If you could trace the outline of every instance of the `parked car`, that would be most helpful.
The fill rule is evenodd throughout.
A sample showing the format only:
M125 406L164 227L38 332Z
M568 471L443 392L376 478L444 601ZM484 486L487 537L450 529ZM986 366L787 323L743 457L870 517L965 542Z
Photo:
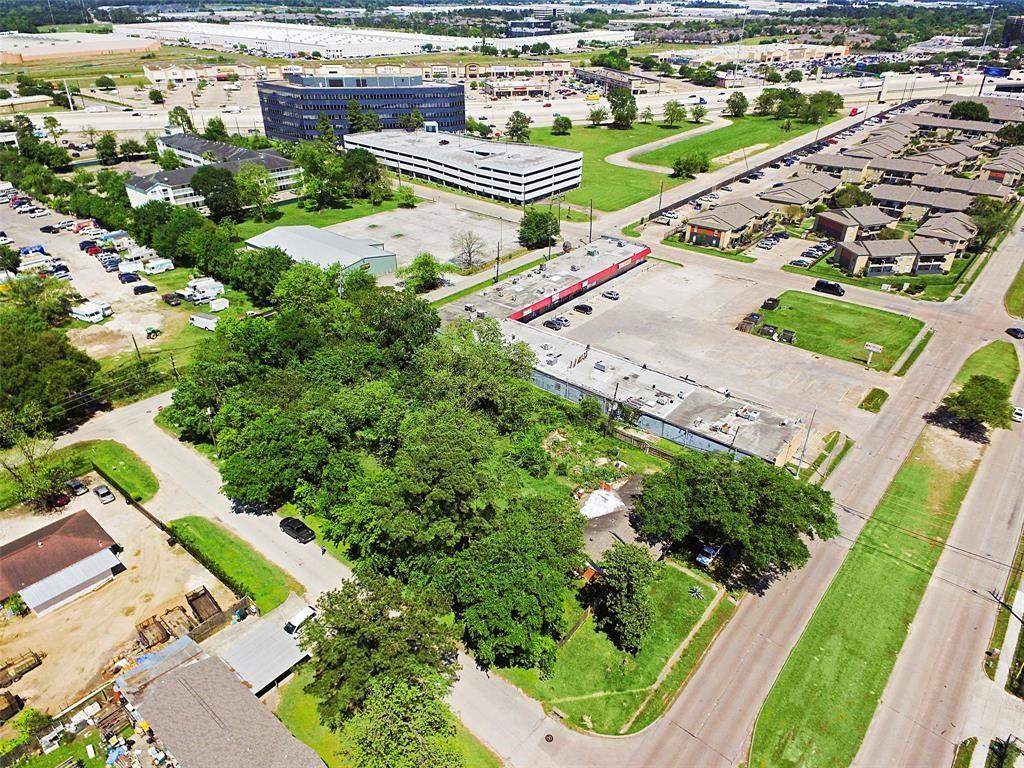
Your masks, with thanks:
M142 295L157 292L157 287L150 284L141 284L133 287L133 295Z
M788 262L790 266L798 267L802 268L806 268L810 267L810 262L804 259L795 259Z
M571 326L571 322L567 316L561 315L553 318L555 323L556 323L562 328Z
M1012 337L1016 339L1024 339L1024 328L1016 327L1008 328L1006 332Z
M304 544L314 540L316 537L314 531L300 519L293 517L285 517L280 522L280 529L292 538L299 542Z
M163 294L161 298L164 303L170 306L179 306L182 302L181 297L176 294L172 292Z
M307 605L288 621L283 628L286 633L294 635L301 627L305 622L317 616L316 610L312 607Z
M562 326L553 319L550 319L543 321L542 325L547 328L557 331L561 330Z
M579 304L574 306L574 311L584 315L589 315L593 313L593 307L588 304Z
M102 504L106 504L114 502L116 498L107 485L102 484L95 487L93 490Z
M619 292L612 290L607 290L602 293L601 296L608 299L615 301L619 300L620 296Z
M141 281L141 278L137 274L128 272L123 272L118 275L119 281L123 284L128 284Z
M71 480L67 481L66 486L71 493L75 496L80 496L86 494L88 491L88 487L79 478L72 478Z
M1016 407L1012 413L1012 420L1019 423L1024 421L1024 408Z
M69 504L71 500L67 494L58 492L50 495L46 498L46 505L52 509L63 508Z
M837 296L845 296L845 289L839 283L825 280L817 280L812 289L814 291L826 293Z

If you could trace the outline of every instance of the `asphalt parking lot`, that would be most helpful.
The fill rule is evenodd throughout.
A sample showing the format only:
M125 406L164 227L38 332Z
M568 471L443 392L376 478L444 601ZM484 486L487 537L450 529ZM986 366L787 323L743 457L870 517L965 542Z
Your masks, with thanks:
M651 262L601 287L614 289L622 295L619 301L604 299L597 290L581 300L595 308L592 316L582 315L568 307L560 313L570 318L571 325L558 332L570 338L679 376L685 375L714 388L727 388L740 397L767 404L792 417L808 419L817 408L817 426L839 427L855 438L860 429L870 426L871 415L856 408L866 391L877 384L893 390L900 381L889 376L735 331L735 327L748 312L755 311L769 294L757 281L719 272L712 266L689 264L684 267ZM542 316L534 324L549 318Z

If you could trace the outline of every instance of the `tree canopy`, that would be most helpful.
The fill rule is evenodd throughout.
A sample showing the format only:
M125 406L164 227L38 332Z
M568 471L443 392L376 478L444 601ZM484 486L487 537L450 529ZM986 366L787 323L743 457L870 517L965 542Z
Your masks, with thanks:
M993 428L1008 428L1011 424L1013 406L1010 400L1010 387L1004 382L994 377L986 375L972 375L959 391L946 396L943 400L943 406L960 419L971 424L984 425Z

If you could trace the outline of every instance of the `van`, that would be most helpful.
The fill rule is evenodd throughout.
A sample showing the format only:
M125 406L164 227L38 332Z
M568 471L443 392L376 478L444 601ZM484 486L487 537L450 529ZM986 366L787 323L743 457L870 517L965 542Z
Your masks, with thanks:
M307 605L289 620L283 627L288 634L295 634L306 621L317 616L316 610L312 607Z
M103 308L96 303L92 302L87 302L71 309L69 314L72 318L91 323L100 323L104 318L104 313Z
M219 318L211 314L205 313L195 313L189 317L189 324L202 329L210 331L215 331Z
M99 307L102 311L104 317L112 316L113 312L111 305L106 301L99 299L90 299L88 303L94 304Z
M813 290L819 292L826 293L837 296L845 296L845 289L838 283L820 279L818 279L813 287Z

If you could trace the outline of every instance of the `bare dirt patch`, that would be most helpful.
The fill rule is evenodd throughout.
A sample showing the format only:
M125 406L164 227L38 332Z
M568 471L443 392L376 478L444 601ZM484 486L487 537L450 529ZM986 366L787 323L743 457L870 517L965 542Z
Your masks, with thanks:
M43 616L32 615L0 624L0 659L15 657L30 650L45 655L42 665L11 686L12 692L24 698L28 705L51 712L58 712L117 673L110 664L137 643L136 623L175 605L183 605L186 591L206 585L223 608L234 600L229 590L193 558L167 546L166 536L122 500L101 506L92 494L74 499L64 515L86 508L123 548L119 556L126 569L102 586ZM14 539L59 517L3 513L0 542Z
M73 328L68 331L69 340L76 346L95 358L105 358L133 350L133 335L137 344L142 347L158 343L158 340L146 340L146 330L149 326L163 329L165 322L165 314L159 311L126 311L117 313L103 324L95 325L85 328Z
M970 469L973 464L980 460L984 446L978 442L967 440L961 437L954 431L934 426L927 426L922 435L924 452L928 459L941 469L953 472L962 472Z
M759 143L713 158L712 163L718 166L725 166L742 159L747 156L757 153L769 147L769 143Z

